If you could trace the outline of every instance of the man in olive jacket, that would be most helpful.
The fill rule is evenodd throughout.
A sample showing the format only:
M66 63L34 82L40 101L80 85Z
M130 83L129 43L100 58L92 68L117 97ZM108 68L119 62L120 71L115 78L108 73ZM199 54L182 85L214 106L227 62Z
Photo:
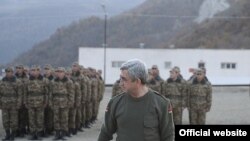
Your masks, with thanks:
M121 68L120 84L124 91L124 93L116 96L110 100L106 109L105 120L102 126L101 131L98 138L98 141L109 141L113 139L113 134L116 133L117 135L117 140L122 141L174 141L174 126L172 112L172 107L170 103L170 100L151 90L146 86L147 76L146 65L141 61L137 59L133 59L123 64Z

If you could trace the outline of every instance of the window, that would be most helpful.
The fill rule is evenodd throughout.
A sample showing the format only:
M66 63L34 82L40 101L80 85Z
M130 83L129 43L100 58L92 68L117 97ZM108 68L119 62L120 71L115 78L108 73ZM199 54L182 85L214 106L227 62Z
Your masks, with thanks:
M120 68L125 61L112 61L112 67L115 68Z
M205 68L205 62L201 61L198 63L198 68Z
M221 69L236 69L237 65L236 63L222 62L221 65Z
M164 65L165 63L165 68L168 69L170 69L172 65L171 66L171 62L165 62Z

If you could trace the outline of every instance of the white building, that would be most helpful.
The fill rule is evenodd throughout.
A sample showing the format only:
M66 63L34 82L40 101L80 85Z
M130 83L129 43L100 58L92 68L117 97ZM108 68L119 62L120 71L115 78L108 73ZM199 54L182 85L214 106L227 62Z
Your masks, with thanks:
M200 66L204 66L207 70L207 78L211 81L212 85L250 85L250 50L222 49L151 49L129 48L106 48L106 71L104 69L104 48L93 48L79 47L79 63L86 67L92 67L103 70L103 73L106 72L106 83L107 85L112 84L119 78L120 73L119 69L122 63L130 59L137 58L142 60L146 63L148 68L155 64L159 67L161 77L165 79L169 78L169 70L175 66L179 66L181 70L181 73L186 80L193 74L189 71L193 68L197 68Z

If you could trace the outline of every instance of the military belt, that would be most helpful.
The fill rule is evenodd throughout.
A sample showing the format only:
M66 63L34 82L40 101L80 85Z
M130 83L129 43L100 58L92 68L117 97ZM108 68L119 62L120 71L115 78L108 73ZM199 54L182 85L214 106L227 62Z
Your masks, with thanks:
M44 94L39 92L35 93L37 92L32 92L27 94L30 96L43 96Z
M52 96L55 97L66 97L67 95L68 94L57 93L53 93Z
M206 99L206 97L204 96L192 96L191 95L190 100L192 100L205 101Z
M2 97L16 97L18 95L15 93L4 93L3 92Z

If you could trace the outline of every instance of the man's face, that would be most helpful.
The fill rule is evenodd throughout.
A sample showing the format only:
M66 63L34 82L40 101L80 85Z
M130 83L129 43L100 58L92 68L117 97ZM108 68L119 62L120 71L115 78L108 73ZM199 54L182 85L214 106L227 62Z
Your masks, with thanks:
M51 70L48 68L44 68L44 72L46 75L50 75L51 74Z
M79 66L75 65L72 65L72 71L75 72L79 71Z
M65 72L63 71L59 71L57 72L58 76L59 79L63 79L65 75Z
M9 78L13 76L13 72L11 71L6 71L6 77Z
M121 70L120 79L120 85L124 92L130 93L134 91L136 88L136 81L132 82L131 78L129 77L128 72L127 70Z
M177 72L173 71L170 71L170 78L175 79L176 79L178 75Z
M200 81L204 79L205 75L203 72L197 72L196 75L198 81Z
M21 74L23 73L23 69L20 67L16 67L16 73Z
M151 68L152 72L151 70L152 74L153 76L154 74L154 76L158 74L158 72L159 72L157 67L153 67Z
M31 69L31 74L32 76L37 77L40 73L39 69Z

